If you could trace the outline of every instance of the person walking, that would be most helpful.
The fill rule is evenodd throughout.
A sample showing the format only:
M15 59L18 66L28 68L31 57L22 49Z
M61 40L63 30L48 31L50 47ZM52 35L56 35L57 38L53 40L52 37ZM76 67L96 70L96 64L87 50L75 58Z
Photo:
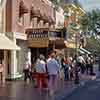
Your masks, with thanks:
M85 61L83 55L79 54L81 55L77 58L78 66L80 67L82 75L83 73L84 75L85 69Z
M91 57L90 62L90 75L95 75L93 68L94 69L93 67L94 63L94 59L92 55L90 55L90 59Z
M62 60L62 67L64 70L64 79L65 81L69 80L69 62L67 58L65 56Z
M47 85L46 82L46 74L47 76L46 71L46 64L44 55L41 54L37 62L36 67L36 71L37 75L36 79L37 83L36 81L37 85L37 87L41 89L44 88L48 87L45 85Z
M58 63L55 58L56 55L54 51L51 51L49 57L47 61L47 67L49 78L48 86L49 88L49 92L51 96L55 91L57 87L57 79L60 68L59 64Z
M90 66L91 59L89 55L87 53L86 57L85 62L86 60L86 71L88 75L90 70L91 64Z
M24 75L24 81L27 81L28 78L31 79L30 72L31 68L31 64L30 64L28 59L26 59L26 61L24 65L24 71L23 69Z

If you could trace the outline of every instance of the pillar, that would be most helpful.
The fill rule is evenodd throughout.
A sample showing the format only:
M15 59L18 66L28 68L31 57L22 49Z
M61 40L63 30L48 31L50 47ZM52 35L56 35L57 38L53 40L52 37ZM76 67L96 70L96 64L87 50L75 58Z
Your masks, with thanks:
M7 74L7 52L8 51L4 50L4 59L3 66L4 64L3 76L3 83L5 83L5 81Z
M45 23L44 28L49 28L49 23Z
M43 20L40 20L39 25L38 23L38 28L43 28L44 27L43 24Z
M15 79L17 74L17 63L16 52L17 51L13 50L11 52L11 71L10 75L11 73L10 77L11 79Z
M10 74L8 75L8 79L12 80L15 79L21 78L23 76L18 72L18 68L17 59L18 61L17 55L17 51L15 50L11 50L11 60L10 64L11 62L10 70ZM12 39L13 43L17 44L16 43L16 38L15 33L12 33Z
M33 20L33 28L37 28L37 19L38 21L37 17L34 17Z

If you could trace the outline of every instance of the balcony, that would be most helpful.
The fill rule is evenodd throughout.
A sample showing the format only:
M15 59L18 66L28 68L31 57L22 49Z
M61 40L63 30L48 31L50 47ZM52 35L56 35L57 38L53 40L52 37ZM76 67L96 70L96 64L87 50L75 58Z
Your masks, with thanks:
M56 30L50 30L49 33L49 46L54 48L55 49L61 49L66 48L64 41L66 37L66 31L65 33L64 29L58 29Z
M44 48L48 47L49 42L48 33L48 29L45 29L42 28L38 29L28 29L26 33L28 34L28 47L33 48Z

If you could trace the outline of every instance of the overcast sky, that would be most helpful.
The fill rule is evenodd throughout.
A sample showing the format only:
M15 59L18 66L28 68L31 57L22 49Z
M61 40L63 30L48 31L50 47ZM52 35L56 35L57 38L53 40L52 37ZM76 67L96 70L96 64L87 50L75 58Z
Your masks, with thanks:
M100 0L79 0L79 1L82 5L84 9L84 10L88 11L92 11L90 10L98 8L100 9Z

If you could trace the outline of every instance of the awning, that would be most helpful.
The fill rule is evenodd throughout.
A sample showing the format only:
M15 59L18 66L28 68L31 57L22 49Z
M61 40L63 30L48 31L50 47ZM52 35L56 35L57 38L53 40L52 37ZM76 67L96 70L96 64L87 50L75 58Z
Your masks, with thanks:
M79 49L88 54L90 54L92 53L87 50L83 48L81 48Z
M78 52L82 54L85 54L85 52L84 52L80 49L78 49Z
M20 47L18 46L14 43L12 42L14 41L12 41L7 37L4 35L6 34L0 33L0 49L5 50L20 50Z

